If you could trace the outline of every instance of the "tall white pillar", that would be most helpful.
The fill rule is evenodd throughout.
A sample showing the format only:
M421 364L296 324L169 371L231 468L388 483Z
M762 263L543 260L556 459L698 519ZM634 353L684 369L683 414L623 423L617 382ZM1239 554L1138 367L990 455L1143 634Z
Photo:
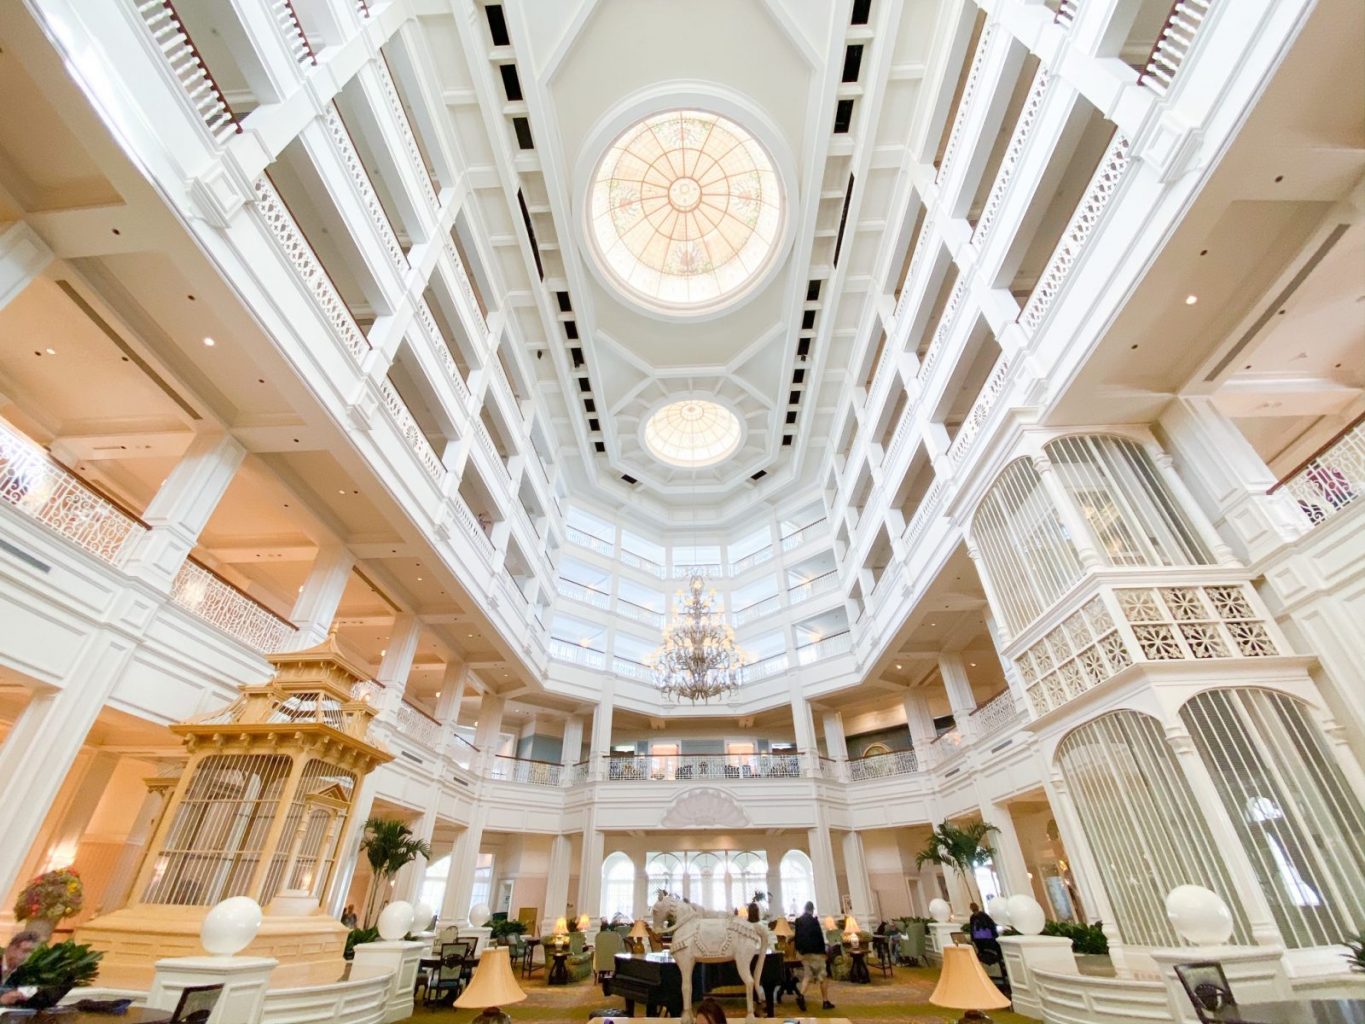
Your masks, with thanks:
M22 874L27 877L48 870L69 866L74 862L79 844L119 762L119 755L104 750L78 757L49 816L49 826L30 852Z
M843 834L843 859L848 882L853 914L869 930L875 929L875 921L870 921L876 909L872 904L871 888L868 876L861 834L851 830Z
M960 654L951 652L942 652L938 658L938 666L957 728L966 730L968 717L976 707L976 703L964 662Z
M125 571L162 589L168 589L234 477L246 454L245 448L229 434L206 434L196 436L149 503L141 518L152 528L132 542L123 565Z
M324 642L330 630L356 560L344 545L330 545L319 548L308 577L297 597L290 616L298 631L294 639L294 649L305 650Z
M484 812L476 806L469 824L457 837L452 855L451 868L440 920L467 923L471 900L474 875L482 842L485 817Z
M591 778L605 778L607 770L606 759L611 747L614 691L614 677L608 676L603 680L603 690L593 714L592 730L590 745L590 759L589 772Z
M1058 476L1054 466L1045 453L1040 451L1031 458L1042 484L1064 527L1084 569L1097 569L1106 567L1109 563L1096 545L1091 528L1081 514L1069 492Z
M91 728L106 703L135 646L133 641L117 633L103 631L92 634L73 658L62 688L35 692L10 729L0 749L0 805L5 808L4 842L0 844L0 892L10 892L48 813Z
M842 762L848 761L848 755L842 713L835 711L828 711L823 714L823 728L828 756Z
M556 917L567 913L568 892L571 864L571 841L567 835L555 835L551 841L545 899L540 921L542 935L551 933Z
M401 869L395 880L393 891L393 900L404 900L415 904L429 863L428 859L419 855ZM415 837L430 844L434 833L436 820L436 807L433 801L424 810L412 828ZM427 922L414 922L414 929L425 927Z
M839 896L832 841L823 810L817 807L816 816L816 825L808 830L809 853L813 866L816 908L818 916L835 915L840 912Z
M584 723L582 715L571 715L565 721L561 755L561 762L565 768L571 768L582 759L582 744Z
M475 736L475 746L479 748L481 760L479 773L486 778L496 762L497 752L506 702L504 698L491 691L486 691L482 696Z
M436 705L436 717L446 731L452 731L458 723L459 714L467 687L470 673L467 665L457 658L453 657L446 664Z
M1005 804L983 801L980 805L983 821L996 827L998 831L988 837L994 856L994 866L1004 892L995 895L1032 894L1026 862L1009 808ZM986 900L992 894L982 892L981 897Z
M395 618L376 679L384 688L382 699L384 713L391 718L397 711L402 701L420 637L422 624L416 615L409 613L399 613Z
M604 837L597 827L595 811L590 807L585 811L579 875L578 914L586 913L595 918L600 913L602 868L604 857Z
M918 757L924 756L937 736L932 714L929 707L928 697L921 689L907 689L903 698L903 704L907 720L907 727L911 737L912 745Z

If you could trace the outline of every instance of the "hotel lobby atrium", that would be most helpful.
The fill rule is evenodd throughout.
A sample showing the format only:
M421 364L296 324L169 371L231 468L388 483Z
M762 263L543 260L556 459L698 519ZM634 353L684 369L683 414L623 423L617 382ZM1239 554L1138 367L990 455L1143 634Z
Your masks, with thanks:
M130 1022L583 1021L607 1011L678 1017L684 981L736 1018L748 1013L736 963L690 968L691 929L758 941L755 980L777 1017L954 1022L965 1012L1052 1023L1365 1020L1365 3L1342 0L11 0L0 5L0 945L1 1008L85 1002L72 1023L130 999Z

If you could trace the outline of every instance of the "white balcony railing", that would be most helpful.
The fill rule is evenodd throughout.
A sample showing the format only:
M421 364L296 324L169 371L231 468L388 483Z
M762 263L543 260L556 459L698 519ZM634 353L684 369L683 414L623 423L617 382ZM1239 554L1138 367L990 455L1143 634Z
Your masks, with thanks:
M171 0L133 0L133 5L170 71L181 87L205 128L214 140L221 143L242 130L224 96L194 44Z
M389 380L385 378L379 382L380 396L388 413L407 444L432 480L438 482L444 477L445 469L431 444L412 415L406 403Z
M495 755L487 777L492 780L518 784L557 787L561 785L564 767L558 763L499 755Z
M961 462L983 427L1004 388L1010 365L1008 356L1002 353L978 394L967 416L949 448L949 458L954 463Z
M772 754L697 754L610 756L606 760L605 778L609 781L694 781L698 779L789 779L802 777L802 756L796 752Z
M402 735L430 749L439 750L442 734L441 724L417 708L404 701L399 703L395 713L395 721Z
M735 610L732 614L733 623L737 626L750 622L777 611L781 608L780 596L774 595L765 599Z
M548 654L552 659L602 670L606 664L606 653L562 639L550 637Z
M587 548L608 557L612 557L615 553L614 542L571 526L565 526L565 532L566 538L570 543Z
M796 652L799 665L806 665L833 657L850 653L852 649L852 636L848 630L840 633L827 637L813 643L798 647Z
M671 578L676 579L688 579L694 576L700 576L704 578L719 578L723 575L721 563L716 562L708 563L685 563L675 564L671 571Z
M1207 16L1214 0L1176 0L1157 39L1138 81L1160 95L1165 96L1192 47L1195 36Z
M453 764L467 771L473 770L474 765L478 763L479 748L457 733L451 731L449 735L449 742L447 748L448 757Z
M797 604L837 589L839 582L837 570L830 570L820 575L788 588L788 596L790 604Z
M790 551L809 541L814 540L824 532L823 528L827 519L821 518L783 536L781 540L782 551Z
M750 682L778 674L787 670L789 662L788 654L784 652L767 657L745 666L742 671L745 681Z
M619 561L624 565L640 569L660 579L668 578L666 566L647 557L630 551L624 547L619 556Z
M1365 415L1361 415L1270 489L1270 494L1282 489L1293 498L1310 524L1315 526L1338 515L1365 494Z
M770 545L730 563L730 576L736 576L756 566L771 560L774 556L774 548Z
M561 595L590 605L602 609L609 608L611 600L610 593L561 577L556 579L556 592Z
M612 660L612 671L616 675L641 681L650 681L652 677L652 671L648 665L638 661L618 656L614 656Z
M902 750L848 760L848 775L850 781L855 782L871 779L913 774L919 771L918 757L913 750Z
M148 529L137 517L91 489L76 476L47 455L43 449L0 419L0 500L59 533L104 561L117 564L130 538L144 534Z
M981 740L998 732L1027 716L1015 705L1013 694L1007 689L973 711L969 718L969 731L974 739Z
M241 642L262 653L269 653L281 650L285 641L296 632L293 625L247 595L194 559L186 559L173 581L170 597L173 601L197 617L222 630Z
M623 617L632 619L661 629L666 619L664 612L641 605L624 598L618 598L617 611Z

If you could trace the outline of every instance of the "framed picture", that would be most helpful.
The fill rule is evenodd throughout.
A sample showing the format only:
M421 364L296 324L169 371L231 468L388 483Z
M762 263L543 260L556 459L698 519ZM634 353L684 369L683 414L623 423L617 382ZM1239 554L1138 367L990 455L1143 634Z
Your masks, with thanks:
M205 1024L209 1019L223 992L223 985L192 986L183 989L171 1019L174 1024Z
M850 894L843 894L841 897L840 904L842 912L846 915L851 913L853 908L852 902Z

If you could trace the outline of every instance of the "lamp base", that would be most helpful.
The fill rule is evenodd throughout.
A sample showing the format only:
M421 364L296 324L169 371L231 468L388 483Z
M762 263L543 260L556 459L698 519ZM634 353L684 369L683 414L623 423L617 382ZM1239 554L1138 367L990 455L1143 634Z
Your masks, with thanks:
M474 1020L472 1024L511 1024L511 1016L498 1007L494 1006L485 1008Z
M976 1010L967 1010L959 1020L957 1024L991 1024L992 1020L987 1014L982 1011Z

